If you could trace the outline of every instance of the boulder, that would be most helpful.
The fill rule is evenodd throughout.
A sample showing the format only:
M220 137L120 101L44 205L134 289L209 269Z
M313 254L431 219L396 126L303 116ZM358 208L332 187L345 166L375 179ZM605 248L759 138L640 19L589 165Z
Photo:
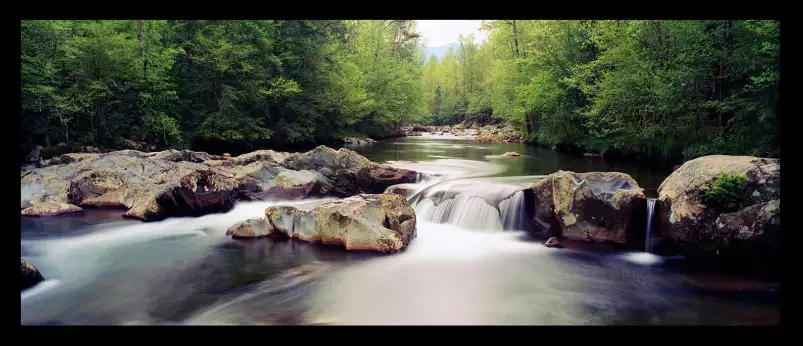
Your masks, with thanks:
M93 159L99 157L100 155L96 153L66 153L68 154L63 154L52 158L48 161L47 166L54 165L64 164L68 164L85 160L89 159Z
M692 250L713 253L719 251L751 251L747 249L762 244L768 246L779 241L779 235L773 222L779 222L780 205L778 200L780 193L780 160L747 156L712 155L698 158L685 163L671 174L658 188L658 233L665 243ZM747 174L746 197L738 211L724 210L717 206L704 204L703 187L714 182L720 173L735 174Z
M358 193L383 193L388 186L405 183L414 183L417 179L417 173L412 171L394 168L386 165L377 164L351 150L344 148L336 150L324 146L320 146L308 152L291 154L280 164L284 167L295 170L309 170L318 172L333 182L333 192L343 195L352 195Z
M343 148L337 150L324 146L319 146L312 150L304 153L294 153L287 156L280 164L284 167L295 170L311 170L318 171L322 169L327 168L333 172L339 169L349 169L358 170L365 167L372 167L374 164L366 158L349 149Z
M234 181L204 165L188 162L178 162L159 160L152 157L141 157L122 155L117 152L35 170L26 174L21 180L21 206L25 215L49 215L80 210L65 203L81 206L100 207L121 207L128 208L127 216L148 220L158 219L168 216L195 216L213 212L225 211L233 205L236 185Z
M27 216L52 216L70 213L81 212L83 209L75 205L71 204L52 201L46 201L48 202L39 203L21 210L21 214Z
M223 156L226 160L227 159L231 158L231 154L229 153L224 153Z
M274 206L266 209L266 218L271 226L276 232L298 240L342 247L349 251L372 251L388 253L403 250L416 235L416 215L403 196L392 194L380 194L374 195L363 194L339 200L322 201L292 206Z
M627 227L633 214L646 199L641 189L633 178L626 174L615 172L599 172L579 173L559 171L532 185L536 204L534 230L545 235L581 239L593 241L606 241L625 243L627 239Z
M21 176L23 176L27 173L32 171L36 169L37 167L33 165L28 164L24 164L26 165L21 166Z
M377 165L370 168L366 167L359 170L356 175L357 183L360 192L373 193L382 193L390 186L405 183L415 183L417 180L417 172L412 171L405 169L399 169L384 165Z
M141 142L137 142L129 139L123 138L119 138L118 142L119 142L118 148L123 149L129 149L141 151L145 151L149 149L149 147L147 143Z
M255 195L256 199L263 200L274 198L277 199L302 199L311 196L323 196L331 189L332 183L325 177L318 172L305 170L297 171L284 169L279 171L275 178L263 185L263 191Z
M297 199L313 196L323 196L330 193L348 196L363 192L382 193L388 186L416 181L417 173L374 163L349 149L335 150L322 146L308 152L289 155L268 150L261 150L227 159L201 152L170 150L150 154L136 150L121 150L103 154L85 153L64 154L54 158L53 164L43 168L25 167L21 173L21 208L23 215L50 215L78 211L83 207L115 207L128 209L126 216L147 220L157 220L170 216L195 216L226 211L232 207L236 199Z
M101 149L97 147L93 146L86 146L81 148L83 153L100 153L101 151Z
M561 241L556 237L550 237L545 243L544 245L547 247L556 248L563 248L563 245Z
M157 153L157 154L151 157L158 160L163 160L177 162L187 162L200 163L214 158L213 156L205 152L198 152L187 150L182 150L180 151L171 149Z
M779 250L780 246L778 242L780 238L780 199L756 204L731 213L723 213L718 216L715 222L717 230L724 246L722 251L729 251L733 249L748 248L752 249Z
M238 166L247 165L254 162L261 161L277 164L283 161L288 154L271 150L256 150L258 151L251 152L227 159L223 164L227 166Z
M40 282L44 281L43 277L39 270L29 262L22 258L21 259L21 277L22 281L21 290L24 290L34 286Z
M257 238L270 235L273 231L273 229L265 219L261 218L252 218L244 221L239 222L232 226L227 230L226 235L231 236L234 238Z
M25 163L36 166L37 165L39 165L40 161L42 158L41 152L43 148L41 145L36 145L28 154L25 159Z
M410 197L414 191L418 188L418 186L411 184L402 184L398 185L392 186L387 189L385 193L396 194L406 197Z
M503 155L503 156L508 157L515 157L520 156L520 154L516 152L505 152Z

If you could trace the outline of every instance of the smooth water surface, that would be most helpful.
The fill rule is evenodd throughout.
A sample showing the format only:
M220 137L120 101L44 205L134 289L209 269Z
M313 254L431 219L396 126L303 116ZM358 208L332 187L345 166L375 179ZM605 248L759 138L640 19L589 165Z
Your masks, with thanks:
M293 241L265 239L239 242L225 237L225 230L236 221L261 215L272 202L239 203L228 213L144 223L120 218L121 211L91 210L79 216L22 218L21 253L42 271L48 280L21 294L21 324L497 324L563 324L598 325L627 324L779 324L778 283L729 276L716 271L691 270L681 258L664 258L641 252L617 252L579 244L562 249L547 248L518 230L519 200L516 191L559 169L583 172L616 170L631 174L643 188L656 188L667 173L645 167L609 164L598 158L571 158L547 149L514 144L479 144L470 140L421 136L381 142L373 146L353 148L370 159L440 175L434 179L407 186L427 198L455 195L451 209L441 208L441 218L435 216L437 206L416 204L417 214L432 213L427 217L419 217L418 234L406 251L391 255L352 253ZM506 151L518 151L522 157L500 157Z

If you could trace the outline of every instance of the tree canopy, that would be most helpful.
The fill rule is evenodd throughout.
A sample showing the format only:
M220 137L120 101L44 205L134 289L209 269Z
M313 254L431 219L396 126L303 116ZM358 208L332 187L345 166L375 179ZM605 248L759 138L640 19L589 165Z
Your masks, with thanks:
M778 21L681 21L617 20L551 21L496 20L483 22L483 29L488 31L488 41L477 45L472 37L460 37L458 49L447 52L441 62L431 58L424 67L422 80L429 118L435 124L457 122L465 119L482 121L490 116L517 124L530 141L543 145L572 144L594 151L617 149L626 153L664 158L692 158L709 154L744 154L762 156L780 156L779 71L780 30Z
M498 20L482 22L489 38L480 44L472 35L458 37L457 47L449 49L441 59L427 58L413 20L25 20L21 22L21 146L39 145L72 148L88 145L113 147L126 138L163 148L193 148L210 151L247 150L262 146L326 142L336 137L355 134L383 137L412 122L448 124L467 120L485 122L501 120L517 126L530 142L542 145L568 144L594 151L616 149L629 154L666 158L688 158L717 153L780 157L780 25L778 21L756 20L655 21L651 20L596 20L550 21Z
M86 145L113 146L123 138L153 144L160 147L212 147L238 143L246 150L261 145L325 142L337 136L354 132L369 132L378 137L423 114L420 75L423 64L414 21L248 20L227 21L207 20L26 20L21 22L21 97L22 143L50 146L61 143L68 147Z

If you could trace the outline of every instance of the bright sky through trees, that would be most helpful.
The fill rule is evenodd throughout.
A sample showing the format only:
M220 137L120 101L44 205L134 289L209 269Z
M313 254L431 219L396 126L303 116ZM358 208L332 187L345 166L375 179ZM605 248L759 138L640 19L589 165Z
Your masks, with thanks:
M486 38L487 32L480 31L481 20L417 20L417 29L426 41L427 47L435 47L444 45L453 42L457 42L459 35L467 36L471 33L474 33L477 42L483 42Z

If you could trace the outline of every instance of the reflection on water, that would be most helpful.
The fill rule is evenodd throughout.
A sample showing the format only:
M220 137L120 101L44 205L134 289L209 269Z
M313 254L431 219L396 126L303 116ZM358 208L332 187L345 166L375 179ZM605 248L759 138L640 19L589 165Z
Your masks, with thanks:
M603 171L617 171L629 174L644 188L656 189L670 172L666 170L632 162L608 162L600 157L574 157L562 154L548 148L537 147L518 143L480 143L468 138L437 136L419 136L383 141L370 146L360 146L353 149L370 159L377 162L392 161L433 161L432 153L423 150L440 150L436 157L442 159L446 158L468 160L501 166L500 170L492 172L489 176L547 175L559 170L580 172ZM516 152L522 155L518 157L503 157L504 152Z
M23 218L21 253L42 271L48 280L21 294L21 324L191 324L195 325L238 324L655 324L777 324L779 320L778 287L776 283L735 278L719 273L686 270L682 258L663 258L648 254L604 251L596 247L568 246L564 249L549 249L507 223L517 213L514 193L559 168L579 171L617 169L595 158L567 158L551 151L514 144L481 144L461 139L410 138L357 148L370 158L439 175L409 187L418 197L465 193L503 211L494 218L484 214L491 211L466 205L454 210L455 224L430 223L427 217L418 217L418 235L404 252L385 256L366 253L351 253L288 240L263 239L239 242L225 237L225 230L236 221L261 216L272 202L238 203L231 212L194 218L175 218L149 224L119 218L121 211L88 210L82 216ZM626 170L644 186L662 177L661 173L645 168ZM503 232L476 232L472 227L492 219ZM446 152L444 158L433 159L419 147L429 142L430 148ZM524 155L516 158L495 158L504 151L518 151Z

